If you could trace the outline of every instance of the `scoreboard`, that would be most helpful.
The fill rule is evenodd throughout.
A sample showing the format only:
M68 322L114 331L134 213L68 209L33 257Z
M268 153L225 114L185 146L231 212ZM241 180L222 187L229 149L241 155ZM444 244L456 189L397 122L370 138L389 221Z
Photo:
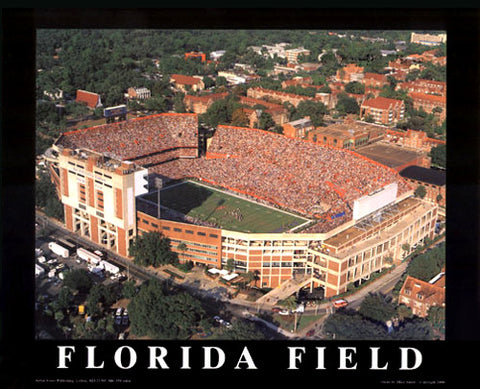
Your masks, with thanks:
M120 105L118 106L105 108L104 111L104 117L108 118L111 117L122 116L127 114L127 109L126 105Z
M360 198L354 201L353 212L353 219L356 220L360 219L383 207L395 202L397 196L398 184L394 182L374 192Z

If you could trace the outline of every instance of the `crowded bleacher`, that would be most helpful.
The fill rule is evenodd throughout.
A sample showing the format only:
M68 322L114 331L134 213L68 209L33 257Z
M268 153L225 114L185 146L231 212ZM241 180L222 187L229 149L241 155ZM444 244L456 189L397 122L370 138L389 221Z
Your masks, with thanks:
M159 115L146 119L98 127L64 134L58 142L60 146L78 148L83 147L102 152L108 152L126 159L134 160L136 164L148 167L150 172L163 176L165 181L192 178L206 182L246 196L257 201L293 211L318 220L316 224L303 232L325 232L351 220L354 200L393 182L398 182L398 193L401 194L410 189L395 171L348 150L333 148L298 139L294 139L262 130L224 126L218 126L204 157L195 158L197 139L197 120L195 115L177 114L173 115Z
M134 160L142 156L146 156L165 151L176 149L179 157L186 151L181 149L198 149L198 122L196 114L161 114L157 115L93 127L64 133L56 143L67 148L85 148L104 153L109 153L116 158L123 160ZM187 155L193 154L190 150Z

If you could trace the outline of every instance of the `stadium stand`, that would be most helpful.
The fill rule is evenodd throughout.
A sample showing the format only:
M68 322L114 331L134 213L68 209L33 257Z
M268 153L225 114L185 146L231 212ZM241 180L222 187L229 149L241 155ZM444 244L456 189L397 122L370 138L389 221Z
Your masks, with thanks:
M192 178L242 194L257 201L293 211L319 221L307 232L323 232L336 227L351 219L354 200L396 181L399 185L399 195L411 189L396 171L351 151L334 148L261 130L219 125L211 140L205 157L197 158L197 116L193 114L159 114L151 117L66 133L56 142L60 145L71 148L85 148L101 152L107 152L123 160L129 160L148 168L150 172L161 175L165 181Z

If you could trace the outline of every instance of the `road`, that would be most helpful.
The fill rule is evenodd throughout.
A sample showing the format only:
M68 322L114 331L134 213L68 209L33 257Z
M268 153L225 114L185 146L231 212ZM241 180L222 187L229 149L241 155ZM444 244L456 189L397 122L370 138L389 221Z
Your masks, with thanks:
M228 289L205 279L188 282L178 282L163 271L147 269L136 265L124 258L108 251L108 261L120 266L129 277L133 277L141 282L153 278L164 280L170 279L179 287L210 302L209 305L214 306L220 302L226 306L225 310L234 316L244 318L245 312L249 312L252 320L260 321L273 330L287 337L304 338L309 331L313 330L314 334L309 338L314 339L319 339L322 324L326 317L334 311L330 302L326 302L316 307L309 307L305 308L305 314L318 314L320 319L295 334L284 331L273 325L260 319L256 315L262 312L271 313L272 305L264 303L251 302L240 298L228 299ZM348 296L349 307L357 310L365 297L371 292L390 293L405 271L409 263L408 259L397 266L377 280L366 285L357 292ZM86 248L93 247L100 250L105 250L102 246L98 245L87 239L72 233L65 228L61 222L54 221L37 211L36 216L38 224L54 227L56 236L61 237L67 237L81 246Z

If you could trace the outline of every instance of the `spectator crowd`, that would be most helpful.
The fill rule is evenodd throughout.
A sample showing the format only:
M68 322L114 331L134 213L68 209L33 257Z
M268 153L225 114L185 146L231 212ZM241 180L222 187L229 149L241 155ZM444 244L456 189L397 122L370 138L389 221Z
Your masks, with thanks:
M190 114L162 114L148 118L65 133L58 143L65 147L86 148L101 152L109 152L124 159L129 159L164 177L164 182L186 178L194 178L252 198L258 201L296 212L319 221L307 232L326 232L352 219L353 201L393 182L398 182L398 193L401 194L410 189L405 181L393 170L348 150L334 148L261 130L226 126L219 126L211 140L205 157L197 158L197 117Z

